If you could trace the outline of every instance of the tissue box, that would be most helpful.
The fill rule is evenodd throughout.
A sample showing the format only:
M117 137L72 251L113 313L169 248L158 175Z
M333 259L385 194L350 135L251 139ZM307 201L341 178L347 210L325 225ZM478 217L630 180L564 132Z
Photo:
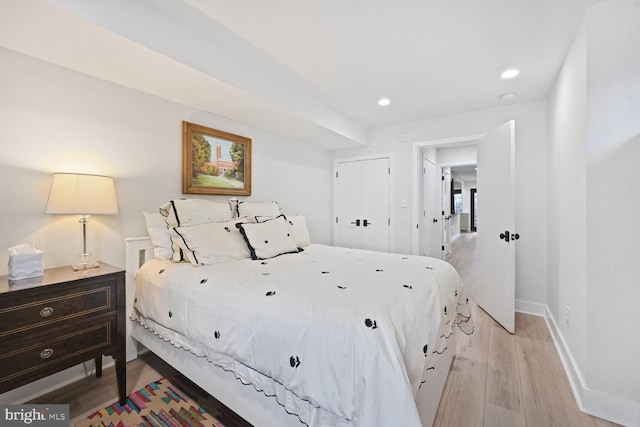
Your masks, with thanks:
M8 265L9 275L9 280L19 280L43 276L44 272L43 251L30 247L29 253L18 253L17 247L15 247L8 250L10 252ZM24 251L24 248L20 248L22 252Z

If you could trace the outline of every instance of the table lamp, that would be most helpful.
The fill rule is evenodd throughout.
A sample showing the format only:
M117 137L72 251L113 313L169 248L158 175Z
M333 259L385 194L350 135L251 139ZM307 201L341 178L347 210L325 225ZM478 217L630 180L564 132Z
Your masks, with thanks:
M75 270L83 270L99 267L99 262L91 260L91 254L87 253L87 225L90 215L104 215L117 214L118 212L113 178L105 176L69 173L54 173L45 214L78 215L83 231L83 251L79 256L79 261L71 266Z

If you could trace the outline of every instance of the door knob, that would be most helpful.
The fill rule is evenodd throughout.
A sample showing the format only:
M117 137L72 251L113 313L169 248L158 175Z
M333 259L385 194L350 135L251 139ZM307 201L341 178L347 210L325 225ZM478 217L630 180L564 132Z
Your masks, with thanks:
M364 219L363 222L363 226L366 227L369 225L371 225L370 221L369 223L367 219Z
M510 235L509 231L505 231L504 233L500 233L499 237L507 242L511 241L510 240Z
M439 221L435 218L433 218L433 223L437 223Z
M512 239L514 240L518 240L520 237L518 233L513 233L512 235Z
M360 219L357 219L353 222L350 223L353 224L357 226L360 226Z

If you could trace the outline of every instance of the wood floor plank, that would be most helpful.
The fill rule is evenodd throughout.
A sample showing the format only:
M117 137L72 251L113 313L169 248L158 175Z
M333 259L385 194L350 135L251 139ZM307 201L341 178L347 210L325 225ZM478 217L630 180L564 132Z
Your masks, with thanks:
M499 427L526 427L526 422L524 414L512 411L501 406L486 402L484 416L484 426Z
M489 353L488 364L486 402L497 406L518 414L523 415L524 413L522 401L522 390L518 365L518 361L516 343L512 336L504 328L497 326L492 326L490 330Z

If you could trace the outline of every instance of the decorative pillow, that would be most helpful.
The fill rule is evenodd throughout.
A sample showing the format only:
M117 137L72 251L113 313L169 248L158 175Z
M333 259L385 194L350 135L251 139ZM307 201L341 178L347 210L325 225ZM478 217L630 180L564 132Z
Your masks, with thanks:
M200 224L191 226L179 227L175 227L171 229L172 238L178 245L190 263L196 266L203 265L210 265L232 260L242 259L250 257L250 252L239 230L237 229L236 224L242 222L245 218L240 218L228 221Z
M160 207L160 212L166 219L166 223L170 228L180 226L190 226L213 222L227 221L233 219L233 212L228 201L216 201L200 199L175 199L166 203Z
M307 246L311 244L310 237L306 223L306 218L302 215L284 215L289 225L289 228L298 248L302 248ZM263 222L271 219L274 217L269 217L257 216L256 219L257 222Z
M249 248L251 258L255 260L272 258L276 256L288 253L295 253L299 252L284 215L281 215L277 217L260 223L245 223L241 222L236 225L242 234Z
M280 215L280 208L277 202L249 201L240 201L237 206L238 212L238 217L253 217L260 216L275 217Z
M146 224L146 228L154 248L154 256L158 259L173 259L173 252L171 239L165 218L160 213L155 213L143 212Z
M309 232L307 227L306 220L305 216L301 215L287 216L287 220L294 239L298 247L301 248L305 247L311 244Z

